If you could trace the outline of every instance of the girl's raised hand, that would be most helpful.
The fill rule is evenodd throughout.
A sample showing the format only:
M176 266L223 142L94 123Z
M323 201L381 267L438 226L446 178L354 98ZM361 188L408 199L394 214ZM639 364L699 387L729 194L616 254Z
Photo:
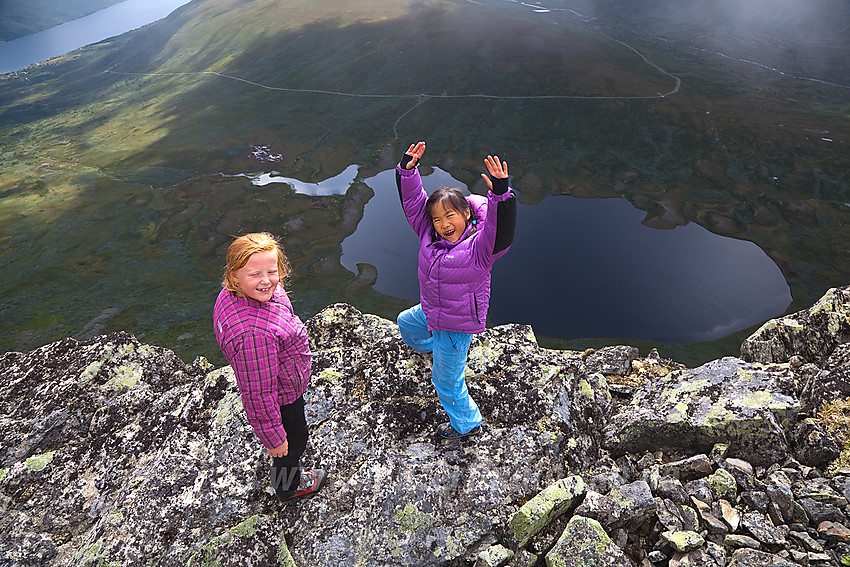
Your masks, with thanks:
M418 162L421 158L424 153L426 145L425 147L425 141L421 141L415 144L411 144L406 154L413 157L406 163L402 163L402 167L406 169L412 169Z
M508 166L507 162L501 162L498 156L494 156L488 155L484 161L489 173L493 178L500 179L508 179ZM481 176L485 181L489 189L493 190L493 185L491 180L486 174L482 173Z

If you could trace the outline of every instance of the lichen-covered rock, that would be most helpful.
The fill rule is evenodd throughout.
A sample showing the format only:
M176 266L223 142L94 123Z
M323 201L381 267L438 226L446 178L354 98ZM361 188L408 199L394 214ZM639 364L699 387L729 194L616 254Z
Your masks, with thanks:
M574 476L558 480L553 483L520 507L518 511L509 519L509 526L513 539L517 546L522 547L545 526L561 515L577 505L585 494L586 488L581 477Z
M709 476L708 479L714 499L718 500L723 499L735 501L737 494L737 484L733 475L723 468L719 468Z
M586 364L588 374L599 373L606 375L613 375L628 376L632 371L632 363L639 358L639 350L633 346L620 346L606 347L593 352L587 357Z
M783 425L793 421L799 411L799 402L792 396L794 387L793 376L788 365L762 366L727 357L704 365L696 369L674 372L637 390L629 405L622 407L605 428L605 447L615 454L664 448L687 453L698 451L707 453L718 442L728 443L732 454L747 455L754 464L766 465L783 460L788 454L788 444Z
M850 342L850 285L839 288L832 288L811 308L780 318L768 321L741 345L742 358L749 362L774 363L786 362L793 356L800 356L805 360L819 365L826 361L838 344Z
M274 565L286 546L276 504L264 492L266 472L263 462L265 452L255 439L251 428L245 420L232 371L227 368L209 373L197 387L220 389L225 394L206 410L207 427L200 433L177 427L162 445L141 459L109 504L110 508L90 530L75 554L76 558L97 557L105 563L133 564L139 558L161 557L163 564L185 564L191 560L200 565L205 564L202 558L225 554L218 549L224 546L231 565L239 564L238 558L255 565Z
M736 486L739 494L744 491L750 490L754 488L760 490L762 487L755 482L754 470L753 466L749 463L740 459L730 457L722 459L718 463L719 467L724 469L732 475L736 482Z
M689 503L689 499L688 495L679 479L671 478L663 478L658 484L656 491L660 497L671 500L671 501L681 505L686 505Z
M314 350L313 383L305 398L311 431L311 461L329 471L329 482L322 495L296 510L285 509L281 516L290 523L291 551L297 563L307 565L354 565L384 557L400 565L437 565L478 556L480 542L491 541L523 501L565 474L564 456L578 465L599 451L600 428L584 418L605 415L611 398L607 391L596 392L605 385L584 376L580 354L540 350L528 326L510 325L489 330L473 339L467 366L467 384L485 419L483 433L475 438L444 442L435 435L435 426L446 419L430 381L430 357L413 352L401 340L394 325L342 305L333 305L306 322Z
M798 373L801 377L802 386L799 396L803 411L810 413L816 412L829 402L850 397L850 343L844 343L838 345L826 361L821 369L812 368L811 364L803 366Z
M592 490L586 492L585 496L582 502L575 511L575 514L597 520L604 526L614 526L623 520L624 512L622 505L613 497L606 494L601 494Z
M701 453L686 458L663 464L660 468L660 473L665 476L672 476L684 482L707 476L714 470L712 462L706 454Z
M539 558L538 556L523 548L518 549L509 563L509 567L537 567Z
M727 563L727 555L724 549L719 545L709 541L706 546L687 552L678 552L674 554L669 563L669 567L726 567Z
M691 501L699 516L701 524L710 532L714 534L720 534L724 535L729 532L729 527L713 511L712 506L696 497L692 497Z
M798 502L805 512L806 517L813 523L817 525L825 521L833 521L843 523L847 523L847 518L840 507L825 501L807 496L799 498Z
M669 499L664 499L659 497L656 509L656 513L659 523L659 529L666 531L680 531L684 529L684 522L682 516L680 505Z
M733 554L731 561L727 567L798 567L798 564L771 553L745 548L736 550Z
M797 424L793 431L793 453L798 460L813 466L821 466L827 464L840 456L841 448L838 443L825 429L820 423L811 418L806 418Z
M485 418L484 433L474 438L443 442L433 430L445 417L430 380L431 359L404 346L393 323L338 303L307 322L315 361L305 409L312 436L303 463L329 471L327 487L315 498L281 506L268 486L269 458L246 421L231 368L213 369L201 359L187 366L168 350L144 345L122 332L84 342L63 340L27 354L7 353L0 358L0 565L12 567L75 565L248 565L388 567L392 565L539 567L545 556L547 565L648 565L723 567L734 552L733 565L850 565L850 469L839 468L832 479L810 465L829 460L821 427L802 412L796 394L814 403L842 390L819 379L840 374L850 363L850 349L840 343L823 367L794 356L787 364L760 365L727 358L687 371L653 353L642 360L630 346L578 352L540 349L529 326L508 325L483 332L473 342L466 370L467 383ZM608 382L632 384L612 400ZM691 531L703 537L679 541L674 533Z
M763 544L770 546L780 546L786 543L785 537L783 533L770 519L760 512L756 511L745 512L741 519L741 525L749 531L752 536Z
M494 545L483 551L479 555L474 567L504 567L514 557L514 552L507 548L501 545Z
M0 497L4 510L4 528L0 534L0 548L7 563L22 565L68 564L79 553L95 525L122 526L126 517L114 506L128 495L130 479L152 462L177 431L205 439L210 429L208 412L226 393L221 383L204 384L201 369L184 365L171 351L141 344L128 334L117 333L89 341L63 340L25 354L8 352L0 360L0 440L0 456L5 473L0 481ZM180 523L180 515L162 523L159 510L157 514L159 524ZM143 534L128 533L128 546ZM106 558L102 549L92 555ZM156 552L163 552L161 541Z
M705 540L699 533L692 531L683 531L670 531L662 532L661 536L662 540L668 543L677 551L685 553L700 548L705 545Z
M296 567L285 541L283 526L272 516L254 515L222 533L204 542L195 553L190 556L186 564L187 567L215 566L219 567L246 565L258 566L265 565L280 567Z
M724 539L724 547L731 552L733 552L738 549L761 549L762 545L759 541L749 536L741 534L727 534Z
M824 550L823 546L807 532L801 531L789 530L788 539L796 543L802 550L807 552L809 551L817 553L822 553ZM758 549L760 546L749 546Z
M648 484L644 481L641 480L625 484L614 489L607 495L615 500L622 510L622 516L611 527L624 527L631 531L635 530L655 513L657 506Z
M606 495L610 490L627 482L625 477L627 474L622 471L617 463L608 456L604 456L583 471L582 477L589 490L593 490Z
M546 556L546 567L587 567L591 566L606 567L631 567L631 562L619 547L613 543L611 539L599 523L595 520L576 515L572 517L562 535L552 549Z
M269 458L247 424L231 368L206 369L201 361L188 367L168 350L147 346L121 333L82 343L68 339L26 354L8 353L0 359L0 503L4 509L0 564L15 565L188 565L442 565L473 560L503 539L509 518L528 499L565 474L568 465L580 468L600 457L601 427L613 407L603 374L585 370L585 354L540 349L529 326L511 325L489 330L474 339L467 367L467 383L485 418L484 432L476 438L442 442L434 428L446 419L430 381L430 359L407 348L393 323L338 303L307 321L314 353L312 381L305 398L311 437L303 464L325 468L330 475L322 494L306 501L281 506L268 486Z

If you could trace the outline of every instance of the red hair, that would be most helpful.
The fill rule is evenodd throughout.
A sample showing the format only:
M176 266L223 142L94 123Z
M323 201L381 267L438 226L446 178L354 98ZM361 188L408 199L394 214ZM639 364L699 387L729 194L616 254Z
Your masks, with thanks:
M226 256L226 265L222 282L222 287L241 296L245 296L237 285L235 272L245 266L253 253L271 251L276 252L279 277L281 283L292 272L288 261L275 237L268 233L264 232L243 235L235 239L228 248Z

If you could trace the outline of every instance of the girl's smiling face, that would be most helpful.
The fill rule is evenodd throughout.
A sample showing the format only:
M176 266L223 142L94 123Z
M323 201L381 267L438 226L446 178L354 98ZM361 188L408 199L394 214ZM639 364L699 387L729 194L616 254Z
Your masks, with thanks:
M253 253L244 266L234 272L236 283L239 288L246 297L262 302L270 300L279 283L278 258L276 251L269 250Z
M443 202L438 201L433 204L430 211L434 228L437 234L441 237L453 243L457 242L462 236L466 228L469 219L471 215L471 210L467 210L464 214L452 208L446 208Z

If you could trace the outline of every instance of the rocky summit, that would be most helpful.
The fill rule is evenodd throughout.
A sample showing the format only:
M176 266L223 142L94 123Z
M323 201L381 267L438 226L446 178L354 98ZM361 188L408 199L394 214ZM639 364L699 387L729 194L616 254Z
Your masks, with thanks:
M743 344L741 358L727 357L690 370L653 352L642 358L634 347L618 346L580 352L539 348L531 327L510 324L488 330L474 338L466 370L468 386L486 421L481 436L461 440L439 441L434 427L446 419L430 383L430 358L404 346L394 323L341 304L331 305L307 322L315 359L306 404L311 436L303 464L324 468L330 476L322 493L310 499L281 505L268 486L269 458L247 424L231 368L213 368L202 357L187 365L167 349L139 343L132 335L117 333L82 342L68 338L26 353L8 352L0 358L0 566L80 565L425 566L787 566L850 565L850 470L836 466L841 440L815 416L825 403L847 399L850 364L850 288L834 289L809 310L768 322Z

